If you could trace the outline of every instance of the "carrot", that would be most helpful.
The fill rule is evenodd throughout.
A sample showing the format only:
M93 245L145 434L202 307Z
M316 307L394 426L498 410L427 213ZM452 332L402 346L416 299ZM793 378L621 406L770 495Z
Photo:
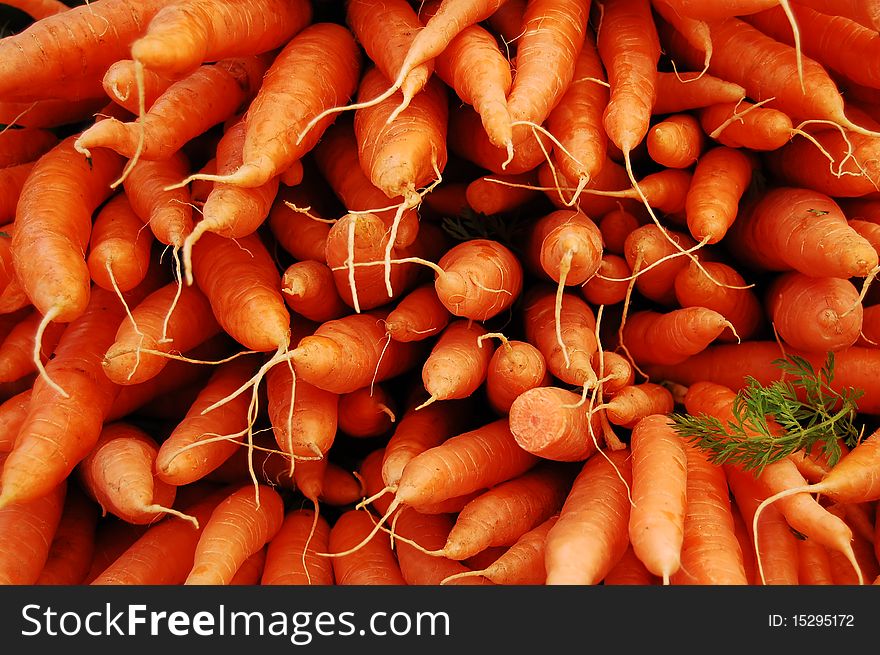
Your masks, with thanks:
M86 261L92 280L103 289L127 291L138 285L146 275L149 266L152 242L151 235L140 234L144 224L135 212L124 194L118 194L112 198L99 210L92 227L89 246L89 253Z
M452 526L452 518L444 514L423 514L411 508L402 508L395 524L395 533L407 540L396 542L397 558L403 578L408 585L437 585L453 576L471 571L466 566L455 560L426 554L425 551L442 547ZM490 584L484 577L468 578L458 584Z
M756 577L757 577L754 547L749 534L749 531L741 512L738 507L734 504L732 511L734 526L734 532L742 554L744 568L749 586L757 584Z
M694 49L704 53L704 63L700 75L704 75L712 58L713 48L709 26L706 20L692 16L684 12L679 11L678 3L674 0L670 2L666 0L653 0L651 4L657 13L677 31ZM672 65L675 69L675 61Z
M797 23L801 38L799 44L804 54L820 63L830 71L842 73L856 83L877 87L880 82L880 68L876 67L875 58L880 42L876 28L868 28L836 12L821 13L795 3L790 9ZM747 22L762 32L778 41L791 46L795 45L788 17L782 7L772 7L742 18ZM839 50L829 45L835 42L847 42L846 56ZM855 61L864 62L860 65L853 65Z
M0 453L7 453L12 450L19 431L27 416L29 408L32 390L27 389L0 403Z
M527 342L502 338L502 344L495 349L490 360L486 377L486 392L489 403L498 414L508 414L513 403L521 394L530 389L551 384L551 380L543 354L533 345Z
M65 11L71 7L58 0L8 0L3 4L14 7L26 13L32 18L37 20Z
M461 577L481 576L496 584L503 585L543 585L546 580L545 562L544 564L546 536L558 519L557 514L524 534L500 556L485 568L452 575L442 580L439 584L446 584Z
M633 359L639 364L672 364L683 361L706 348L710 343L720 336L725 328L731 328L730 322L721 314L713 310L698 306L671 310L664 313L648 310L638 311L629 317L623 329L622 340Z
M581 291L584 298L593 305L613 305L624 301L626 297L631 271L625 259L618 255L606 252L603 256L597 274L582 285Z
M436 75L453 90L461 101L472 106L479 115L489 140L496 147L505 148L512 143L513 135L512 119L507 106L507 99L511 91L512 75L510 63L499 48L496 38L479 24L463 28L433 60ZM438 12L442 3L436 0L422 7L420 19L426 22ZM401 90L404 92L404 105L412 101L406 97L406 88L417 75L409 73ZM395 76L383 71L389 79Z
M671 584L696 584L741 585L748 584L741 550L734 532L733 514L725 472L720 466L710 463L704 452L689 444L685 445L687 473L685 521L679 571L671 577Z
M458 515L443 547L433 554L460 561L469 558L487 548L512 545L525 534L558 513L561 508L578 469L563 465L545 464L537 466L517 477L501 483L482 493L467 503Z
M741 102L746 96L746 90L738 84L701 72L661 72L657 74L656 89L656 98L653 109L654 115L673 114L718 104Z
M295 379L295 392L292 371L285 365L272 367L266 375L267 391L267 410L277 444L282 451L293 458L324 456L334 441L338 423L338 394L315 386L303 379Z
M265 564L260 584L267 585L329 585L334 583L332 561L316 554L329 548L330 525L322 515L315 520L314 511L309 509L288 511L280 529L268 544Z
M356 437L373 437L385 434L392 426L396 419L395 413L396 401L389 391L383 385L375 385L371 388L366 387L344 394L340 395L338 409L338 424L341 431L349 436Z
M468 320L460 319L451 323L445 328L436 342L422 367L422 380L426 390L430 395L428 400L420 406L440 400L447 400L467 397L474 393L485 381L492 353L480 345L479 338L487 333L481 325Z
M690 235L657 226L649 223L633 230L626 239L624 245L624 255L627 264L635 276L635 289L648 299L665 306L675 305L674 279L677 273L689 264L687 258L678 255L678 250L670 243L669 239L677 243L679 248L690 249L697 245Z
M130 544L124 545L121 553L111 558L107 565L89 582L93 585L147 585L182 584L193 565L193 557L200 538L212 512L229 490L222 487L184 509L196 519L199 527L195 527L192 523L177 517L170 517L157 523L135 537Z
M109 512L130 523L150 524L167 514L175 515L193 521L197 521L172 509L176 494L175 487L157 478L154 472L154 466L160 445L148 434L132 424L124 422L114 422L104 426L94 447L80 462L77 470L84 489L101 507L103 515Z
M309 213L313 214L315 209L310 201L312 198L306 188L302 185L289 188L280 188L266 221L272 235L281 247L297 260L324 261L326 240L331 226L320 220L315 220L305 213L293 211L287 202L297 205L304 201L302 207L309 207Z
M810 276L847 278L867 276L878 264L877 253L870 244L849 226L842 211L833 199L820 192L808 189L782 186L769 190L740 214L729 232L731 246L741 253L740 258L748 265L764 270L778 271L794 269ZM826 249L825 243L835 243L834 248Z
M314 147L331 121L331 116L321 120L304 141L288 138L301 132L301 126L324 107L336 105L354 92L360 72L360 52L350 31L341 25L324 22L308 25L287 42L275 58L263 78L256 96L250 104L245 118L247 129L242 153L243 163L235 172L227 175L200 176L205 179L248 187L261 186L299 160ZM333 84L324 84L329 79L335 80Z
M333 393L347 393L396 376L416 364L419 351L418 343L399 342L387 338L382 322L387 314L383 309L361 314L352 314L321 324L312 334L300 339L296 347L287 354L293 362L298 378Z
M412 6L402 0L395 0L378 6L373 3L362 0L351 0L345 4L346 21L369 57L386 78L391 79L396 77L417 33L422 27L422 21ZM424 87L434 70L434 61L428 60L414 68L404 80L400 90L407 105Z
M820 544L810 539L800 539L796 540L797 550L798 576L798 585L829 585L834 584L829 555L828 551Z
M392 254L402 259L427 253L420 252L418 237L411 249L399 249L394 245L386 226L377 215L369 213L350 213L337 220L328 233L324 258L331 269L337 291L342 301L357 312L373 309L386 304L392 299L409 290L418 279L421 269L412 262L391 266L390 275L391 292L389 293L382 270L377 267L361 267L361 265L382 261L390 246Z
M148 530L148 526L129 524L114 517L99 521L96 531L94 555L88 572L82 584L90 584L136 541ZM192 531L192 524L182 520L177 520L181 524L187 526Z
M131 59L120 59L108 67L102 78L102 86L108 97L134 115L138 115L139 109L138 78L137 63ZM142 77L142 92L145 109L149 110L153 104L174 82L178 81L179 76L163 74L157 71L141 69Z
M286 350L289 344L290 317L281 294L280 275L271 256L256 234L252 234L235 241L205 232L193 250L193 271L196 282L210 303L216 319L225 332L249 349L263 352Z
M204 385L184 417L161 444L156 459L156 476L165 483L182 486L200 479L216 468L234 453L238 447L235 437L242 438L247 427L247 399L244 395L205 414L205 409L249 379L255 368L255 361L251 355L230 361L218 367ZM229 436L228 440L216 440L217 436Z
M5 168L34 161L47 152L58 143L59 139L52 131L40 128L22 128L20 129L7 129L0 133L0 168Z
M557 461L582 461L592 456L598 449L597 434L600 430L598 413L591 413L588 408L580 407L580 395L559 387L548 386L533 388L522 393L512 402L508 418L510 429L518 445L524 450L542 458Z
M858 339L862 322L862 307L857 289L849 280L832 277L811 277L799 272L787 272L779 275L768 288L766 302L768 316L782 340L794 347L809 352L822 353L839 350L853 345Z
M685 208L689 232L696 240L701 241L706 238L708 243L717 243L726 233L737 216L739 203L751 179L755 163L751 158L738 150L724 146L718 146L708 150L697 161L690 187L687 193Z
M407 208L403 197L396 197L389 200L385 193L373 184L360 166L358 141L355 135L353 121L340 118L338 122L328 128L313 151L313 158L320 173L349 212L376 214L388 228L397 219L399 223L395 246L405 247L413 244L419 229L419 218L415 207Z
M322 261L310 260L296 261L286 269L282 276L282 291L285 302L293 311L315 322L322 322L338 318L348 313L350 309L338 292L332 269Z
M595 333L596 321L592 308L577 296L569 292L562 294L561 303L557 304L556 295L551 288L535 287L525 299L524 311L524 323L526 340L537 348L544 357L549 373L568 384L592 388L597 382L597 376L592 363L592 357L598 347ZM558 320L555 307L559 307Z
M136 121L125 121L110 119L98 122L86 129L77 139L75 146L77 150L86 154L99 147L109 148L134 161L167 159L182 148L187 142L228 118L255 94L268 63L265 57L223 59L214 64L206 65L174 82L158 96L145 114ZM183 106L195 111L183 112ZM168 184L178 182L179 177Z
M226 238L235 239L249 235L256 231L268 215L279 187L279 179L275 177L261 185L249 188L244 188L217 181L202 206L202 217L186 237L183 246L183 260L188 284L192 283L192 265L191 256L193 246L205 232L211 232ZM242 149L246 134L246 124L244 120L239 120L227 128L217 145L216 154L216 174L221 176L234 172L242 163Z
M799 49L780 42L764 34L743 20L736 18L728 18L711 23L711 36L715 53L709 66L709 73L741 85L746 89L748 97L756 99L774 99L766 104L798 119L825 121L856 132L867 133L871 132L853 123L846 115L843 99L836 85L823 66L809 57L801 57ZM691 67L698 65L695 55L672 35L663 34L667 50ZM736 53L749 52L750 57L741 57ZM803 89L810 89L812 93L805 93Z
M103 374L101 360L124 313L121 304L114 294L101 289L93 289L87 308L80 317L68 325L55 351L55 356L46 366L47 376L71 390L66 396L40 376L35 382L28 415L20 429L15 445L4 466L1 478L0 507L16 501L20 502L46 494L68 476L77 463L87 455L96 442L119 388ZM153 288L149 279L128 295L129 302L137 300Z
M193 228L191 197L188 189L165 190L165 187L189 172L190 164L188 157L181 151L177 151L168 158L154 161L142 159L130 170L123 184L124 190L133 210L150 229L159 242L174 247L175 252L183 246L184 240Z
M421 199L417 189L439 178L447 162L446 135L448 113L446 87L436 78L431 77L423 89L401 113L397 120L388 123L397 101L394 97L373 106L356 110L354 117L354 128L361 168L372 183L390 199L402 196L403 202L393 219L386 249L385 283L391 297L390 266L391 251L396 241L403 211L418 204ZM371 68L364 75L358 87L358 99L372 98L387 86L387 81L377 68Z
M752 337L764 324L764 315L762 306L758 296L737 271L729 265L722 262L702 262L701 267L691 262L676 274L674 282L675 295L681 307L701 307L717 312L730 322L733 328L726 328L718 338L722 341L744 340Z
M54 89L79 79L93 79L100 82L100 77L113 62L127 57L129 46L162 6L168 4L166 0L148 0L144 2L132 2L128 0L96 0L96 2L43 18L16 34L5 37L0 46L0 97L9 98L18 93L36 93L43 97L51 97ZM107 26L112 24L114 29L107 31Z
M658 584L658 578L648 570L642 562L635 554L630 543L622 558L618 562L606 575L602 582L604 586L613 585L654 585Z
M628 544L627 528L630 512L629 489L631 485L630 453L626 451L602 451L594 454L584 463L569 492L556 523L547 534L545 547L546 585L570 584L598 584L624 554Z
M99 515L98 506L92 502L75 486L70 486L67 491L64 502L64 508L53 536L52 541L43 569L34 584L39 585L79 585L83 583L92 561L95 547L96 527Z
M750 527L750 536L757 549L762 563L764 575L764 584L776 584L789 585L798 584L799 580L798 564L799 560L798 541L781 512L765 512L758 529L760 533L756 542ZM747 526L752 526L752 521L755 510L766 495L759 481L752 473L733 466L724 466L726 476L735 501L742 514Z
M554 149L554 157L566 178L577 182L579 186L585 185L597 176L606 159L607 151L607 137L602 122L602 114L607 104L609 95L606 85L605 73L596 46L594 34L588 30L585 34L583 44L577 57L573 76L564 93L546 119L547 129L553 134L560 145Z
M784 184L807 187L834 197L859 197L876 192L879 177L876 159L880 141L877 137L853 131L822 130L807 138L800 134L784 146L768 154L765 160L767 169ZM880 129L880 124L853 106L848 111L861 123L875 130ZM794 162L798 162L797 170L785 170Z
M164 354L174 352L181 353L189 351L214 336L221 330L214 316L210 303L203 293L196 287L179 288L176 281L163 286L152 293L130 311L117 330L115 340L104 355L104 372L115 383L123 385L138 384L155 376L166 366L169 360Z
M44 495L28 500L4 505L0 510L0 529L4 535L3 546L0 550L0 584L9 585L33 585L37 581L49 555L52 539L62 516L67 486L67 482L63 481Z
M228 584L244 561L272 540L280 528L284 519L283 499L272 487L261 485L257 489L247 486L234 491L218 504L205 524L196 546L192 568L183 583L188 585L203 584ZM231 537L235 543L234 549L229 546Z
M650 382L645 382L638 384L629 384L611 392L611 396L604 404L594 409L603 409L609 421L616 425L631 429L645 418L651 415L664 415L669 413L673 410L674 400L672 394L666 387Z
M664 584L669 584L671 576L680 569L687 501L687 483L688 471L685 444L674 430L664 412L647 415L633 426L630 444L632 451L632 494L633 506L630 513L628 527L631 546L636 556L652 574L661 577Z
M869 0L862 2L855 0L800 0L799 4L825 14L845 16L867 27L880 30L880 7L875 0Z
M556 210L535 220L530 227L526 260L531 268L543 276L547 276L561 286L581 284L594 275L600 264L603 248L602 234L591 218L579 211L565 210Z
M262 0L243 5L227 0L221 0L220 4L196 0L183 7L172 3L160 10L150 21L145 33L131 44L131 54L133 59L149 69L173 73L192 71L204 62L268 52L282 46L309 24L312 18L312 5L304 0L285 2L274 0Z
M34 167L34 162L27 162L0 169L0 191L3 195L0 201L0 222L11 222L15 216L17 203L29 175Z
M89 162L76 153L72 146L75 136L63 140L37 162L26 180L19 200L12 240L12 253L16 271L25 291L46 322L53 321L68 323L84 313L89 300L90 278L84 255L91 230L91 214L110 194L109 184L121 169L121 158L111 151L101 150ZM51 268L40 268L39 263L47 258L55 263ZM83 199L72 205L68 200L71 196Z
M378 458L378 467L382 484L392 490L397 488L406 466L414 457L425 451L442 443L448 438L460 433L465 427L469 419L467 409L471 406L472 400L461 400L441 401L417 410L414 405L406 411L398 422L384 449L378 452L374 457ZM385 510L379 507L384 515Z
M741 100L734 102L724 102L710 105L698 110L700 124L707 135L716 140L719 144L733 148L743 148L760 151L773 151L785 145L795 134L791 116L781 110Z
M649 154L652 160L663 166L674 168L688 168L699 160L705 145L705 138L703 130L696 118L690 114L674 114L657 123L651 127L646 136L646 142Z
M537 180L533 170L516 175L503 174L499 175L483 175L469 182L466 189L466 198L468 206L474 211L486 215L498 214L511 211L526 204L530 201L540 196L540 191L526 187L537 185ZM514 185L525 185L520 188Z
M387 332L394 341L420 341L431 337L441 332L449 323L451 315L438 297L434 285L429 283L417 287L401 298L397 304L388 314L385 320L385 327Z
M35 311L31 311L26 318L17 323L14 327L0 344L0 381L12 381L17 380L35 371L34 357L35 339L42 317ZM47 326L42 336L40 351L40 361L45 365L51 356L67 326L53 323Z
M336 584L343 585L406 585L395 555L387 539L373 537L355 552L332 560ZM334 524L330 532L328 552L344 552L359 542L373 530L375 520L366 512L351 509L341 515Z

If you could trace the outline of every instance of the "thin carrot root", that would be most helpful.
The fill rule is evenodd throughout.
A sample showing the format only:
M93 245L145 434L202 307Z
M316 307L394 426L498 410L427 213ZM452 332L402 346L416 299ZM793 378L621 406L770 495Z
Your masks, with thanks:
M478 347L482 348L484 340L490 338L497 338L501 341L503 345L507 350L511 350L512 348L507 337L503 333L497 332L488 332L477 337L477 343Z
M378 104L390 97L399 89L402 84L402 79L399 84L397 81L385 91L372 99L366 101L333 107L327 109L317 115L311 120L306 125L298 135L295 144L299 145L305 137L320 121L333 114L349 110L354 110L368 108Z
M134 60L134 66L136 86L138 93L138 122L139 128L137 145L133 154L119 178L109 185L113 190L123 183L139 160L144 148L145 140L145 134L144 121L146 113L145 100L145 88L143 64L138 60Z
M841 314L840 313L840 318L844 318L852 312L859 306L862 304L866 296L871 283L875 280L880 270L880 266L873 268L866 277L864 281L857 300L852 306Z
M378 407L381 412L387 415L392 423L396 423L396 416L392 409L383 403L381 403Z
M181 264L178 246L174 246L172 250L172 256L175 267L175 275L177 282L177 290L163 322L162 335L157 343L168 343L174 341L167 336L168 328L171 316L179 301L183 288L183 278L181 274ZM192 284L191 280L187 284Z
M379 532L386 521L391 517L401 504L398 499L394 499L390 504L386 512L375 524L372 530L357 544L344 551L333 553L316 553L320 556L325 557L340 557L352 554L367 544Z
M140 330L122 293L116 281L111 264L111 259L108 259L104 264L114 291L117 295L124 309L129 320L130 320L135 332L140 338L139 344L135 351L135 362L126 379L130 380L138 369L140 363L142 350L140 350L146 336Z
M387 486L380 490L376 493L371 496L362 499L354 508L359 510L362 509L367 505L373 502L379 498L390 492L393 493L397 491L397 485Z
M432 404L438 400L436 396L431 395L428 399L419 405L415 407L415 411L420 410Z
M483 575L487 572L488 569L465 571L450 575L440 581L439 585L445 585L454 580L469 577L475 577Z
M560 265L560 274L556 292L555 305L554 310L556 338L562 352L566 368L570 368L571 362L567 346L564 341L562 335L562 322L561 318L562 304L566 279L571 267L574 251L570 248L564 252Z
M134 349L125 349L117 351L110 355L105 357L105 361L109 361L117 357L133 353L138 354L148 354L193 364L214 366L223 364L245 355L255 354L259 351L246 350L237 352L225 358L217 360L203 360L191 358L178 353L170 352L147 348L138 347Z
M314 516L310 531L305 541L301 559L301 563L306 575L307 582L311 585L311 579L306 560L308 548L315 533L317 528L319 517L319 504L317 500L313 498L312 500L314 511Z
M148 512L163 513L168 514L189 522L193 525L195 529L199 529L199 523L196 517L184 513L174 509L161 506L161 505L156 504L145 506L144 510Z
M69 394L55 382L51 378L43 365L41 356L43 336L48 325L60 312L59 307L53 307L42 318L35 334L33 354L33 360L39 375L50 387L66 399L70 398Z
M345 263L348 270L348 280L352 298L353 307L356 313L360 313L360 305L358 296L355 272L354 250L355 242L355 234L357 218L355 216L355 220L350 221L347 237L347 258ZM390 259L386 261L386 266L390 266Z

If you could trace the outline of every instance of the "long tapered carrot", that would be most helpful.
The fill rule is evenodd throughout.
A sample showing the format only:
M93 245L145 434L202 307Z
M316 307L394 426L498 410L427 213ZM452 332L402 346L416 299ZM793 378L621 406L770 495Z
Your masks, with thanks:
M327 558L319 556L318 553L325 552L329 546L330 525L325 517L318 515L316 520L314 510L308 509L301 509L287 512L281 527L268 545L266 559L260 584L265 585L330 585L334 583L333 562Z
M596 452L586 461L574 482L564 503L558 519L547 535L545 549L545 562L548 585L569 584L598 584L624 553L628 544L627 526L630 514L629 490L632 483L629 451Z
M218 504L205 524L196 546L192 568L183 582L188 585L228 584L245 560L271 541L281 527L284 517L283 499L273 488L261 484L258 490L251 486L245 486L233 492ZM235 547L230 547L230 539L234 541Z
M747 93L742 86L702 72L661 72L657 75L656 96L653 111L656 115L672 114L678 112L691 110L720 103L742 101Z

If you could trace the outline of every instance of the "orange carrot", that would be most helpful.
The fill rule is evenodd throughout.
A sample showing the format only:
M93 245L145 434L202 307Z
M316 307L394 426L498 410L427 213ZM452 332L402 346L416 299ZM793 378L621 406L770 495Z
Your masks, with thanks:
M524 187L537 185L537 180L533 170L516 175L505 174L495 175L490 174L479 177L468 183L466 191L466 198L469 207L478 213L489 215L508 212L515 209L540 196L540 191ZM514 185L525 185L518 188Z
M431 337L442 331L449 323L451 315L438 297L433 284L424 284L414 289L402 298L388 314L385 321L386 330L392 339L398 341L420 341Z
M232 116L240 107L254 96L268 64L266 56L225 59L203 66L173 83L159 95L144 115L136 121L124 121L112 118L98 122L88 128L76 139L76 150L87 154L99 147L109 148L134 161L168 159L189 141ZM184 175L167 183L177 183Z
M684 113L672 115L657 123L650 128L646 137L647 149L652 160L663 166L674 168L687 168L697 162L705 146L705 136L699 123L691 114Z
M95 447L78 464L78 473L84 489L101 507L103 514L111 513L130 523L150 524L167 514L175 515L195 521L196 519L182 515L172 508L176 494L176 488L157 478L154 472L154 466L160 445L147 433L133 425L125 422L114 422L104 426Z
M737 149L721 146L717 146L704 153L697 162L687 195L685 208L689 231L694 238L700 241L707 237L708 243L716 243L724 236L736 217L739 203L751 179L755 161Z
M248 398L243 395L208 412L203 412L249 379L253 375L256 363L251 355L227 362L219 366L204 385L184 417L161 444L156 459L156 474L161 481L178 486L189 484L202 478L217 467L235 452L247 426ZM228 440L216 440L221 436L227 436Z
M334 440L338 423L338 394L315 386L302 378L294 380L290 368L283 364L270 368L266 376L267 390L267 410L277 444L283 452L295 458L322 456L328 451Z
M66 494L67 482L63 481L44 495L30 500L8 504L0 508L0 529L4 535L3 545L0 549L0 584L9 585L33 585L37 581L50 553L51 542L61 518Z
M198 528L188 521L175 517L170 517L152 526L141 534L136 534L133 540L128 536L121 552L110 560L97 574L89 583L95 585L179 585L185 580L193 564L193 557L199 540L212 512L220 501L229 493L229 489L221 488L198 501L185 507L186 511L198 521Z
M332 560L336 585L402 585L406 584L394 553L387 538L376 535L354 552ZM329 552L343 552L357 544L372 531L375 519L366 512L350 510L341 515L334 524L330 532L328 547Z
M143 223L134 211L124 194L117 194L97 214L90 234L89 254L86 260L92 280L100 287L110 290L117 288L121 291L128 291L141 282L147 273L151 252L152 240L151 235L142 234Z
M624 243L626 263L636 276L635 288L648 299L663 305L670 306L675 305L674 282L676 274L688 264L688 258L678 255L676 248L670 243L669 238L681 247L688 250L697 244L689 235L659 227L653 224L647 224L633 230Z
M32 311L28 316L19 322L14 327L0 344L0 381L15 381L35 371L34 357L35 339L38 328L42 318L36 311ZM42 336L40 351L40 359L44 366L53 353L67 325L54 323L47 326Z
M671 579L672 584L695 584L744 585L748 583L745 571L742 552L735 536L733 514L725 473L721 467L709 462L704 452L686 443L687 480L684 536L681 551L681 568Z
M109 184L121 170L122 159L110 150L96 151L93 158L88 161L73 150L73 137L67 137L37 162L26 181L19 200L12 240L13 261L20 281L25 291L46 322L53 321L68 323L82 314L88 304L91 280L84 256L92 226L92 213L110 194ZM48 259L54 262L53 267L43 268L39 263ZM83 202L69 203L71 197L81 197Z
M651 310L642 310L631 315L624 326L622 340L630 354L637 363L654 364L671 364L683 361L704 349L731 325L724 316L715 311L702 307L687 307L662 313Z
M449 324L443 331L433 347L422 368L422 378L426 391L431 395L425 403L467 397L474 393L485 381L492 353L487 349L482 348L478 339L487 332L480 324L467 320L459 319Z
M650 382L645 382L638 384L629 384L611 392L611 396L602 406L608 419L611 423L631 429L644 418L651 415L664 415L670 413L673 409L674 400L672 394L666 387Z
M2 192L2 200L0 200L0 222L11 222L15 216L17 203L28 177L34 167L34 162L27 162L0 169L0 192Z
M32 390L27 389L0 403L0 453L7 453L12 450L18 433L28 414Z
M651 573L662 578L664 584L669 584L670 578L680 569L687 501L687 488L688 468L684 442L675 431L665 412L646 416L637 422L633 428L630 443L632 451L632 497L633 503L628 526L630 542L635 554Z
M728 320L733 327L725 329L717 339L724 341L742 340L751 338L764 324L764 315L761 302L754 290L749 288L744 279L734 268L721 262L702 262L699 267L695 262L691 262L685 267L678 271L674 281L675 296L682 307L702 307L716 312Z
M556 282L561 286L581 284L594 275L599 267L603 249L602 235L597 225L586 215L579 211L565 210L556 210L535 220L531 226L528 238L527 261L532 269Z
M349 436L358 437L371 437L383 435L391 428L396 419L395 412L396 402L394 398L383 385L373 385L373 387L364 387L349 393L340 395L338 409L338 421L339 429Z
M135 306L122 322L117 330L115 340L104 355L104 372L113 382L122 385L138 384L158 375L170 360L162 354L173 352L181 353L187 352L219 333L220 328L207 297L196 287L180 287L175 281L156 290Z
M524 392L514 400L509 411L509 427L518 445L526 451L543 458L558 461L582 461L592 456L598 448L599 413L591 413L587 407L580 407L580 395L559 387L548 386L534 388Z
M508 414L513 403L521 394L532 388L550 385L551 381L543 354L533 345L528 342L503 338L501 345L496 348L490 360L486 378L486 392L489 403L498 414Z
M745 263L763 270L781 271L794 269L811 276L848 278L865 276L878 265L877 253L869 243L849 226L842 211L833 199L819 192L808 189L783 186L768 190L745 211L740 212L729 233L731 245L736 248ZM820 244L835 243L834 249L828 249Z
M602 258L597 275L589 279L581 288L583 297L590 303L594 305L612 305L625 301L629 284L628 280L631 273L629 266L624 258L616 254L606 253Z
M820 354L852 346L858 339L862 322L862 307L857 289L849 280L833 277L813 277L794 271L780 274L768 288L766 302L768 316L781 339L797 349Z
M185 8L173 3L162 9L151 19L145 33L131 44L131 57L150 69L172 73L185 72L195 69L204 62L271 51L282 46L309 24L312 18L312 5L304 0L289 2L274 0L261 0L243 5L227 0L216 3L195 0Z
M19 129L7 129L0 133L0 169L35 161L58 143L58 137L50 130L38 128L23 128Z
M309 509L292 510L287 513L280 529L268 544L265 564L260 584L267 585L330 585L334 583L332 561L317 554L326 551L329 546L330 525L322 515L315 518L314 511Z
M699 110L698 115L703 130L720 144L732 148L744 148L760 151L773 151L785 145L792 137L794 128L791 117L781 110L745 101L715 103Z
M865 26L880 31L880 7L875 0L869 0L862 2L855 0L801 0L797 3L806 7L810 7L819 12L829 15L835 15L844 16Z
M726 102L739 102L745 98L747 92L741 85L701 72L661 72L657 74L656 89L656 98L653 109L655 115L672 114Z
M800 539L796 540L797 552L798 574L798 585L829 585L834 584L830 560L828 551L820 544L810 539Z
M338 318L350 312L350 308L338 293L332 269L322 261L310 260L303 260L292 263L283 273L281 290L286 303L293 311L315 322L322 322Z
M79 585L83 583L91 565L95 548L96 526L99 515L99 508L76 487L71 485L67 490L63 512L53 536L47 558L39 577L34 584L39 585Z
M315 199L302 185L289 188L284 187L280 188L266 221L272 234L281 247L297 260L324 261L326 241L330 226L321 220L315 220L307 214L314 216L317 211L313 205ZM308 214L294 211L287 203L304 208L308 207Z
M598 584L625 553L628 543L627 527L630 514L629 489L632 483L629 451L596 452L586 461L574 482L564 503L558 519L547 535L545 548L546 584Z
M283 499L272 487L261 485L256 489L248 485L235 491L218 504L205 524L196 547L192 568L184 581L186 585L205 584L228 584L244 561L272 540L280 528L284 519ZM229 547L231 539L236 547Z
M159 242L172 246L176 249L182 248L185 238L193 228L192 210L190 193L188 188L169 190L164 188L189 173L190 165L189 158L181 151L177 151L165 159L153 161L142 159L130 169L124 181L123 186L128 199L135 212L150 229Z
M623 556L618 562L606 575L602 582L604 586L613 585L654 585L658 584L658 578L648 570L642 562L635 554L631 544L625 552Z

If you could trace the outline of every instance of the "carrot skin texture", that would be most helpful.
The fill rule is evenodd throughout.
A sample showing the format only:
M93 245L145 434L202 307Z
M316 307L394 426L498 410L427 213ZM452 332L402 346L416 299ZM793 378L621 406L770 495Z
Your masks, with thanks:
M34 584L39 585L79 585L83 583L91 565L95 547L96 529L99 513L98 507L76 488L71 486L67 490L63 512L54 534L47 558L39 577Z
M629 452L621 450L595 454L586 460L571 488L556 522L547 535L545 558L548 585L567 584L598 584L625 553L628 543L627 527L630 514L630 507L626 489L632 482Z
M261 484L258 489L248 486L235 491L217 505L204 527L195 551L193 566L183 584L228 584L245 560L271 541L281 527L284 517L283 501L278 493L270 487ZM229 542L230 537L234 538L237 548L230 548ZM257 493L259 493L259 505L257 505Z
M9 585L33 585L37 580L49 554L52 539L62 515L67 486L68 482L64 481L45 495L31 500L6 505L0 509L0 528L4 534L3 547L0 551L0 584Z
M332 559L335 580L338 585L406 585L395 555L385 534L377 534L355 552ZM375 519L365 512L357 510L349 510L341 515L334 524L329 536L328 552L343 552L359 544L373 529Z
M260 583L264 585L334 585L333 563L330 558L320 556L316 553L328 552L329 545L330 525L324 517L319 515L315 522L314 510L308 509L292 510L287 513L280 529L268 544L266 559ZM309 538L313 523L315 524L314 534Z

